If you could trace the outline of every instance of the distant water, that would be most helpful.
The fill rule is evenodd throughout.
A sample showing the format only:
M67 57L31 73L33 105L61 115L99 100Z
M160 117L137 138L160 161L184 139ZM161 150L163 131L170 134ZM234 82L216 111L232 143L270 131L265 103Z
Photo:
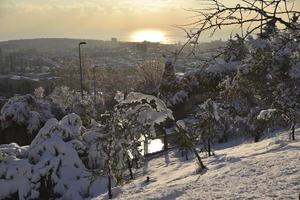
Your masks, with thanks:
M155 140L151 140L149 141L148 150L149 152L147 153L152 153L163 150L164 145L161 139L153 139Z

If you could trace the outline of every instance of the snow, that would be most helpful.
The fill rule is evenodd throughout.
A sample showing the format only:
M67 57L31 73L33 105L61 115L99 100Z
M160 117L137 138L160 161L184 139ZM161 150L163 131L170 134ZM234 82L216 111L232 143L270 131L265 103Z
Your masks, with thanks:
M213 102L213 111L214 117L218 122L220 119L220 117L218 111L218 107L217 103Z
M124 100L124 93L123 93L119 91L118 90L114 98L117 102L120 102Z
M164 146L164 144L163 144L161 139L153 139L155 140L151 140L149 143L148 148L148 153L152 153L157 152L162 150Z
M182 120L178 120L176 123L176 125L180 128L184 130L187 130L187 126L186 126L184 121Z
M261 110L258 116L257 117L258 120L267 120L271 119L271 117L278 111L275 109L269 109L265 110Z
M152 104L155 103L156 109L158 112L167 110L167 107L163 101L155 97L156 96L148 95L136 92L132 92L127 95L127 96L124 100L119 103L122 104L127 104L140 103L144 103L145 100L148 104Z
M212 157L205 157L203 160L208 170L202 174L195 174L197 168L196 159L188 161L183 161L177 154L177 150L170 151L168 160L163 156L151 160L148 164L148 173L139 177L130 183L118 188L113 191L113 194L116 199L186 199L298 199L300 184L300 141L291 142L287 140L288 132L280 132L275 136L257 143L249 143L245 142L239 145L232 146L233 142L217 146L215 153L216 155ZM107 199L107 195L103 194L96 200ZM300 129L296 129L296 136L300 136ZM145 182L146 176L150 176L150 182ZM202 157L206 156L201 154Z
M232 71L236 70L239 63L240 62L231 62L227 63L224 59L218 58L220 59L216 59L214 63L210 64L208 68L207 69L206 68L207 72L214 73L221 73L225 72Z

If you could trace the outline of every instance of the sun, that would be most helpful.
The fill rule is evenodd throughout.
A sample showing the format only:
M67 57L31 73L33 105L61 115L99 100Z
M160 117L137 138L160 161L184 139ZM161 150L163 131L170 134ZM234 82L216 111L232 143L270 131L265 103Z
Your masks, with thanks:
M166 40L164 33L162 31L150 30L144 30L142 31L138 31L133 33L132 36L132 40L135 42L141 42L145 41L152 42L159 42L164 43Z

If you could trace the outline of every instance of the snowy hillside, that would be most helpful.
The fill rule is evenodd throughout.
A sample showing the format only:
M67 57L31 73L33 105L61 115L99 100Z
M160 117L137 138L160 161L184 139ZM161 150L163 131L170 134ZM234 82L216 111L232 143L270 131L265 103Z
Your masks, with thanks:
M201 175L194 173L197 167L195 158L188 161L182 160L176 150L170 151L169 156L169 163L167 166L164 155L153 159L149 162L148 174L142 175L142 169L139 176L134 181L119 188L114 189L116 199L219 199L297 199L300 192L300 141L290 142L288 140L286 132L282 132L269 139L266 139L258 143L245 143L235 146L233 142L218 146L214 157L204 158L203 160L208 170ZM107 199L106 194L96 199ZM150 182L146 183L146 176L150 176ZM300 135L300 129L297 129L297 135Z

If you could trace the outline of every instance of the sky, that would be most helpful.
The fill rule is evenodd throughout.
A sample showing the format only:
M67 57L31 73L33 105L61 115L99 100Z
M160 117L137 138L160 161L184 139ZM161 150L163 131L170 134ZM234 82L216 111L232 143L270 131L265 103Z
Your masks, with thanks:
M185 32L173 26L189 23L193 14L185 9L198 8L201 6L198 0L0 0L0 41L15 39L36 38L73 38L96 39L108 40L112 37L116 37L120 40L127 41L132 41L136 39L137 32L146 31L155 31L163 34L165 43L172 43L178 41L184 41ZM218 32L213 39L218 39L222 37L223 33Z
M187 18L191 13L184 10L194 6L198 3L193 0L185 1L187 0L0 0L0 40L4 40L24 38L42 38L47 37L101 39L108 40L112 37L116 37L122 40L132 40L132 36L135 32L143 30L153 30L162 31L169 41L180 40L185 35L182 31L173 27L173 25L184 24Z

